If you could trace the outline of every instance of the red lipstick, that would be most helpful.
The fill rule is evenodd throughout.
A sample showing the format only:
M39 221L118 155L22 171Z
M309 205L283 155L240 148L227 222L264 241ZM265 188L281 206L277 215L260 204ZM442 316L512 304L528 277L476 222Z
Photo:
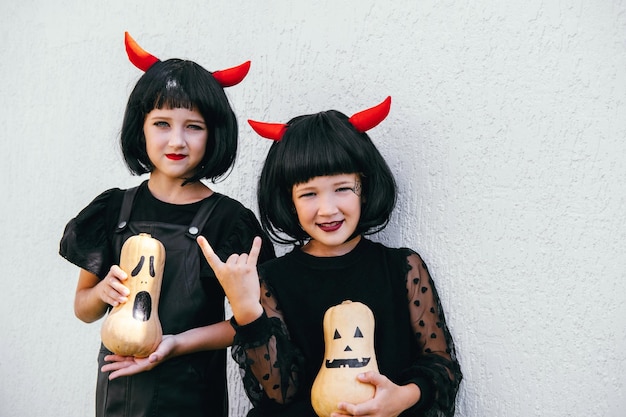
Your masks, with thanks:
M165 155L168 159L173 160L181 160L185 158L186 156L187 155L179 154L167 154Z
M343 222L341 221L337 221L335 222L334 222L318 224L318 227L323 231L328 232L332 232L337 230L342 226Z

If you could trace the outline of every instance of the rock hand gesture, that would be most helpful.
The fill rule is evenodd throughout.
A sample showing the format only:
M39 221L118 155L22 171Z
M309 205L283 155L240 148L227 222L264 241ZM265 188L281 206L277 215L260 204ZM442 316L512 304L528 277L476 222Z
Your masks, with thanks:
M263 309L260 303L260 292L259 277L256 268L262 242L260 237L255 238L249 254L232 254L225 262L221 261L208 242L203 236L198 236L197 241L208 263L215 273L228 299L236 321L240 325L245 325L259 318L263 314Z

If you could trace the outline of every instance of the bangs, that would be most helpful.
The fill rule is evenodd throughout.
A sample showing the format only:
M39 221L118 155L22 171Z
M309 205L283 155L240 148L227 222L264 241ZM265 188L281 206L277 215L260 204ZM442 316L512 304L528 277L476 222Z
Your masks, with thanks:
M224 92L222 88L208 71L191 61L172 59L155 65L168 63L162 67L163 71L154 71L154 77L147 81L147 85L144 90L143 97L140 101L143 105L146 114L154 108L182 108L199 111L205 119L206 123L212 126L222 125L229 116L230 108Z
M199 101L190 97L180 81L175 78L169 78L161 88L156 93L156 99L154 104L154 108L162 109L163 108L184 108L188 110L192 110L194 106L193 103Z
M306 182L314 177L350 173L359 173L363 171L359 163L354 157L354 147L357 146L358 140L350 129L346 129L344 123L332 123L333 119L329 119L324 112L299 121L295 119L284 136L301 136L298 140L291 140L287 137L283 141L282 164L283 172L281 176L285 182L285 186L290 188L294 185Z

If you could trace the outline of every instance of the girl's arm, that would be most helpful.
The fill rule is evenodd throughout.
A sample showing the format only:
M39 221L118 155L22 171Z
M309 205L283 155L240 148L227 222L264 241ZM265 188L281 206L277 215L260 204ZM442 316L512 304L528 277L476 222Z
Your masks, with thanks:
M303 360L300 353L291 342L281 311L277 307L277 300L273 297L271 289L261 280L260 284L261 302L263 313L256 321L244 326L235 325L237 331L232 349L232 356L243 371L242 379L246 392L252 403L256 406L262 403L279 404L286 404L290 402L298 391L300 372L303 368Z
M104 316L110 306L114 306L127 301L129 290L123 283L127 278L127 274L114 264L104 279L100 280L96 275L83 269L80 270L78 282L75 295L74 306L75 315L81 320L88 323L94 322Z
M288 403L297 388L298 357L290 343L286 328L269 289L260 282L256 266L261 246L261 239L256 236L249 254L231 255L225 263L221 261L204 237L200 236L198 242L207 261L215 273L228 298L233 314L233 323L236 329L235 339L233 345L232 355L244 371L243 382L248 396L255 405L270 399L277 403Z
M421 389L420 398L416 406L420 408L437 410L441 415L450 416L454 415L456 393L462 378L460 367L456 355L453 340L446 324L444 312L439 299L435 285L424 262L417 253L411 252L408 256L407 260L409 267L406 279L408 303L413 332L419 347L419 351L410 369L406 370L404 376L406 383L414 383Z
M174 357L201 351L210 350L224 349L232 345L235 332L229 321L224 321L214 324L192 329L176 335L164 335L163 339L155 351L146 358L138 358L115 355L107 355L104 359L110 362L101 368L101 372L111 372L108 379L114 379L118 377L131 375L150 370L165 361Z
M213 324L197 328L191 329L182 333L172 336L175 340L174 346L170 354L171 357L202 351L224 349L232 345L235 332L229 321L224 321ZM162 358L154 358L160 360L164 358Z

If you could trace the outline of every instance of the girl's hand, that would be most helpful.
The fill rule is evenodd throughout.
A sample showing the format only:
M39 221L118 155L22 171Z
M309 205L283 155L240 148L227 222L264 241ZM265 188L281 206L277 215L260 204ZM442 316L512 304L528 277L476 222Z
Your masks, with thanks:
M109 381L122 376L127 376L137 374L141 372L148 371L152 369L169 358L176 345L174 336L170 335L164 335L162 341L154 352L145 358L137 358L128 356L114 355L108 355L104 357L105 361L112 362L105 365L101 368L101 372L108 372L112 371L109 377Z
M216 255L208 242L203 236L198 236L197 241L207 261L215 273L228 299L235 318L240 326L249 323L261 316L263 309L260 303L260 288L259 279L256 267L262 241L260 237L255 237L249 254L233 254L224 262Z
M395 417L419 401L421 393L419 387L414 384L410 384L402 386L397 385L392 382L386 377L377 372L369 371L358 376L359 381L374 385L376 390L374 398L368 401L358 404L353 404L345 402L339 403L338 408L339 412L332 413L330 417L353 416L366 416Z
M106 303L114 307L120 304L127 302L130 291L123 283L128 277L126 273L116 265L113 265L104 279L102 279L98 285L99 286L98 293L101 300Z

